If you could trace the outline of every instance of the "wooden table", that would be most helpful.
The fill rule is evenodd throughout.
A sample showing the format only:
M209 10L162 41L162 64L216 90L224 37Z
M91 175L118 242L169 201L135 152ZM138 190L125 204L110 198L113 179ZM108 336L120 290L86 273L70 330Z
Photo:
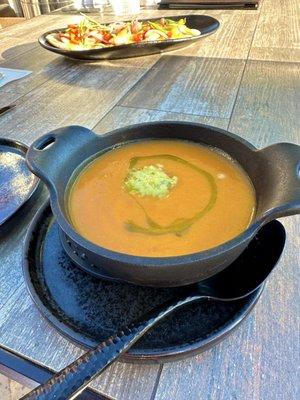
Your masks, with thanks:
M17 139L29 144L36 138L52 129L69 124L81 124L102 134L114 128L133 123L157 120L185 120L206 123L227 129L240 135L259 147L280 141L300 142L299 125L299 59L299 5L297 0L263 0L258 11L207 11L222 23L217 33L184 50L142 58L90 63L77 63L52 54L38 46L37 37L45 30L64 25L72 17L52 15L40 17L0 31L1 66L32 70L33 74L22 80L10 84L0 89L0 107L12 103L16 104L15 109L0 117L0 136ZM219 400L299 399L299 324L300 304L298 270L300 262L300 217L290 217L283 220L287 233L287 242L284 254L255 309L242 326L223 342L211 350L184 361L162 365L137 365L116 363L91 385L98 391L119 400ZM11 357L23 357L27 370L37 368L36 381L46 379L38 365L57 371L81 354L83 350L64 338L42 318L28 295L22 276L22 244L27 227L41 200L10 234L0 239L0 345ZM157 11L143 11L145 15L162 15ZM7 361L5 371L12 364ZM20 371L16 363L13 368Z

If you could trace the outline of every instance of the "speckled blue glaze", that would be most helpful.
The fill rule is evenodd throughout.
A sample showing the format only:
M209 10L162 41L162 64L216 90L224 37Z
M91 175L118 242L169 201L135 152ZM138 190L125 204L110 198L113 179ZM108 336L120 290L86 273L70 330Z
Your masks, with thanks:
M23 143L4 138L0 138L0 227L7 221L30 199L37 187L38 179L31 173L26 164L25 159L27 148Z

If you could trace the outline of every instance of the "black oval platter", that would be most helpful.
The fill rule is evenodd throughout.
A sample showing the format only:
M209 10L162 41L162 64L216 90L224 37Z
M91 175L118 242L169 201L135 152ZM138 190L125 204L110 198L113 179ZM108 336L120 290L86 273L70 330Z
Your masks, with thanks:
M44 317L62 334L83 347L92 347L162 302L177 294L180 288L156 288L144 287L98 279L83 271L72 263L64 251L59 238L59 229L51 211L50 205L47 201L36 215L28 231L24 248L23 267L25 278L31 297ZM254 307L263 290L263 286L242 300L227 303L208 301L195 303L183 308L171 315L150 331L139 341L120 360L127 362L161 363L181 359L206 350L222 340L238 326ZM283 226L277 221L272 221L263 227L244 252L229 268L243 268L244 263L276 263L285 243L285 232ZM273 250L275 245L278 250L275 256Z
M186 23L189 28L197 29L201 31L201 36L179 39L172 39L161 41L156 41L136 43L105 48L76 51L60 49L48 43L46 36L49 34L63 31L67 28L62 28L49 31L41 35L38 40L41 46L48 50L73 59L88 60L94 60L117 59L144 56L178 49L194 43L202 38L215 32L218 28L220 24L215 18L204 15L185 15L181 16L167 17L173 19L186 18ZM153 22L159 18L146 19Z

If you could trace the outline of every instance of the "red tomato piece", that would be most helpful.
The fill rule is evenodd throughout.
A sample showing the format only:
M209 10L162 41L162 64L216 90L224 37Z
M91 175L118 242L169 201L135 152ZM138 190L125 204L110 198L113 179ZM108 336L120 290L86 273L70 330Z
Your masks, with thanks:
M144 32L140 32L142 33L135 34L132 36L133 40L133 41L138 42L142 41L144 38Z
M105 42L109 42L109 41L112 37L113 36L109 33L105 33L103 36L103 41Z

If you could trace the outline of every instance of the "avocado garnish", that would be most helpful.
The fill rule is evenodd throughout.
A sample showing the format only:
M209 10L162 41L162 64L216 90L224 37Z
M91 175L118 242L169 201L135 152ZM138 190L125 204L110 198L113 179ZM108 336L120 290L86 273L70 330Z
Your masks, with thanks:
M177 183L178 179L176 176L170 177L164 170L162 164L157 164L155 165L147 165L139 169L135 168L131 168L125 180L124 184L126 189L129 193L138 195L143 197L148 196L162 198L169 196L170 189L174 187Z
M127 230L131 232L141 233L151 235L162 235L171 233L180 236L197 221L209 212L215 205L217 197L217 186L214 177L210 173L183 159L174 155L168 154L155 155L135 157L131 158L129 166L129 172L124 181L124 187L132 196L135 201L139 206L145 215L148 226L144 228L133 221L127 221L125 224ZM171 160L193 169L206 179L209 184L211 191L210 197L208 202L204 208L196 213L191 218L179 218L169 225L163 226L159 224L151 218L140 202L135 194L142 196L150 195L155 197L162 198L167 196L172 188L177 184L177 177L170 177L163 169L161 164L152 165L137 169L136 164L140 161L151 159L166 160ZM158 181L162 185L155 185ZM146 182L149 175L149 182Z

